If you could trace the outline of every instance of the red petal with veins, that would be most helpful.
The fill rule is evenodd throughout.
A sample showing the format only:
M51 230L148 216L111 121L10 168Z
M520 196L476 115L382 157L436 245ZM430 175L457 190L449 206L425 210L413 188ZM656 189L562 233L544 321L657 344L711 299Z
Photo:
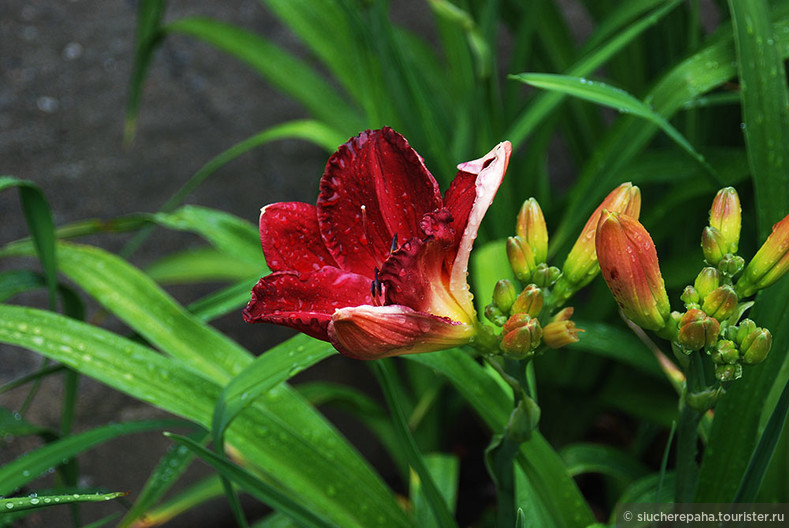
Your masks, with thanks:
M338 308L357 306L372 303L370 292L370 279L353 273L348 273L333 267L326 267L316 272L301 274L289 271L275 272L260 279L252 291L251 300L242 314L246 322L268 322L287 326L322 340L329 340L327 329L332 315Z
M263 251L267 264L272 271L283 271L310 272L319 270L325 266L336 266L335 260L327 250L319 231L316 207L310 204L296 202L273 203L262 209L260 219L260 234Z
M441 207L442 201L436 181L426 168L421 158L410 146L405 138L388 127L378 131L367 131L348 141L329 160L322 178L317 206L321 234L329 251L342 269L368 275L387 258L395 233L401 241L420 236L419 223L424 214Z
M426 313L418 312L403 306L360 306L336 311L329 327L329 334L332 343L342 354L358 359L369 360L405 354L432 352L468 343L476 331L473 325L464 324Z

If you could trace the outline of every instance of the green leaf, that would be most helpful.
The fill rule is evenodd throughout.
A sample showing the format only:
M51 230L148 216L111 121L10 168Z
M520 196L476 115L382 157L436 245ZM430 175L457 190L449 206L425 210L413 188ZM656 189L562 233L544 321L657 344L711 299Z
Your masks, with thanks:
M142 96L144 81L155 51L162 36L161 23L166 7L166 0L142 0L138 3L137 14L137 24L135 40L135 51L131 77L129 83L129 93L127 101L124 135L124 143L128 144L133 140L135 132L140 103Z
M119 528L126 528L130 526L143 516L150 521L163 514L159 512L155 513L150 511L153 507L170 489L178 480L190 465L195 456L189 450L182 446L172 448L165 453L149 476L143 488L138 494L134 503L119 524ZM195 440L200 441L208 437L208 432L201 430L191 435ZM203 500L207 498L204 493L199 495ZM220 485L218 494L222 493ZM172 509L168 509L168 513L172 513ZM182 493L179 498L183 497Z
M587 473L598 473L627 482L643 477L648 473L648 468L631 454L611 446L601 444L577 443L566 446L560 450L560 455L567 465L570 475L575 476Z
M0 499L0 512L9 513L13 511L29 510L50 507L56 505L86 502L101 502L110 500L127 495L129 492L115 492L113 493L92 493L88 494L82 493L77 493L65 495L40 495L14 498L4 499Z
M789 410L789 383L787 383L775 408L771 414L766 426L752 454L733 502L738 503L751 503L755 502L770 461L774 453L785 424Z
M759 228L762 238L768 234L771 226L789 213L789 101L785 68L770 20L768 3L764 0L754 0L743 2L728 0L733 25L742 100L743 123L748 156L754 180Z
M312 115L321 121L329 123L343 131L354 131L364 128L359 112L343 98L331 84L304 62L262 37L239 27L204 17L189 17L173 21L164 27L165 32L189 35L215 46L249 65L275 86L304 105ZM324 20L320 20L320 28L325 38L326 27L333 27ZM335 27L331 35L337 35ZM323 15L325 10L315 12Z
M237 258L225 252L213 248L203 247L170 254L154 262L146 268L146 273L154 280L160 284L178 284L217 281L236 281L254 276L263 269L262 274L266 273L265 267L261 265L263 260L256 265Z
M51 443L44 446L0 467L0 495L7 495L36 479L49 468L61 464L63 460L68 459L99 444L118 437L134 433L184 426L185 422L173 420L157 420L153 421L129 422L99 427L83 433L73 435Z
M214 209L196 206L185 206L171 213L157 213L154 217L154 221L167 228L197 233L220 251L249 263L258 266L260 274L267 273L260 245L260 237L258 229L248 222L228 213Z
M23 212L40 261L42 266L49 294L50 309L55 309L56 305L57 270L57 262L55 248L55 233L53 217L48 203L41 189L33 183L28 181L10 177L0 176L0 191L14 187L18 187Z
M250 291L260 277L256 275L238 283L208 295L186 306L194 316L204 321L209 321L245 306L250 301Z
M575 325L585 331L578 341L567 348L590 352L600 356L610 358L662 379L664 375L657 360L651 350L634 335L627 330L605 323L577 320Z
M671 125L665 118L654 111L647 105L621 89L599 82L571 76L534 73L524 73L508 77L535 87L570 95L601 105L616 109L621 113L634 115L651 122L660 128L679 146L684 150L706 169L714 183L721 184L719 175L676 128Z
M410 525L407 518L390 491L346 440L286 384L281 384L259 399L237 417L226 433L227 442L271 484L344 528L365 528L378 526L405 527ZM207 379L182 363L159 354L149 348L102 329L46 311L0 304L0 341L36 351L136 398L209 428L216 400L223 389L217 382Z
M459 460L456 456L443 454L430 454L424 456L425 463L441 495L446 502L450 510L454 512L456 507L460 465ZM412 472L409 482L409 496L412 500L415 525L421 528L434 528L439 526L433 514L423 490L421 482L416 474Z
M216 470L223 476L242 488L247 492L279 511L291 516L306 527L325 528L337 528L337 525L322 517L292 499L273 486L262 480L240 467L229 463L225 459L206 449L187 437L171 434L166 435L178 443L185 446Z
M139 518L144 518L144 522L151 526L160 526L177 516L210 500L223 495L223 487L218 475L212 475L193 484L171 497L154 508L150 507L148 499L153 499L153 495L140 496L133 507L119 524L117 528L126 528L141 525ZM195 458L193 453L183 446L178 446L172 451L184 451L190 460ZM144 495L150 487L143 491Z
M289 378L328 357L337 353L331 344L300 334L269 350L257 358L227 384L217 400L212 422L212 432L215 445L222 445L225 430L233 419L247 406L251 404L262 395Z
M577 527L586 526L595 520L579 489L567 472L566 467L558 455L539 432L535 431L529 441L523 444L518 455L518 464L523 471L531 489L530 498L547 515L539 519L545 523L534 522L539 526ZM457 348L436 353L408 355L403 358L428 366L446 377L489 427L493 431L503 430L512 409L512 399L498 382L478 363L471 357Z

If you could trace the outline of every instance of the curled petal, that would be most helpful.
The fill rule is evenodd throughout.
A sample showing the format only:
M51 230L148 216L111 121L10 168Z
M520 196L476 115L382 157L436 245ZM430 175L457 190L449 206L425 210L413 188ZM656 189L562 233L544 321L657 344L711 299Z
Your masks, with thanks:
M340 147L327 163L321 182L317 208L321 234L329 251L342 269L367 275L385 259L395 234L403 241L420 235L419 224L423 215L441 207L441 197L437 183L425 166L422 159L410 146L405 138L390 128L363 132Z
M469 256L481 222L495 195L504 177L512 150L510 141L503 141L482 158L458 165L459 174L456 180L467 181L467 176L461 177L460 173L476 175L474 182L474 198L469 207L466 200L457 197L457 192L447 193L446 206L456 220L455 229L457 233L461 233L455 258L451 265L450 290L466 313L474 314L473 298L469 291L467 280ZM458 221L465 218L465 222Z
M446 318L415 311L407 307L396 305L389 306L363 306L339 309L333 315L328 330L331 343L343 354L358 359L369 360L398 355L438 351L468 343L477 332L473 325L456 322Z
M243 312L245 322L267 322L287 326L319 339L328 340L328 326L332 315L338 308L372 303L370 288L370 280L366 277L342 271L336 268L326 267L315 273L277 272L261 278L252 291L251 300Z
M260 221L260 234L263 251L267 264L272 271L280 271L289 270L299 272L307 272L316 271L325 266L336 266L335 260L327 251L319 230L316 207L310 204L295 202L269 204L261 210Z

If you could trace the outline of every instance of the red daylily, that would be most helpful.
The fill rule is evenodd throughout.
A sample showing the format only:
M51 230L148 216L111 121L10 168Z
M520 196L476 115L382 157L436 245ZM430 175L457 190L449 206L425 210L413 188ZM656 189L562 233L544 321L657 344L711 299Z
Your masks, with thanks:
M402 135L389 128L364 132L346 143L329 159L320 183L320 191L316 206L298 202L274 203L263 208L260 219L262 248L272 273L262 278L252 291L252 299L244 311L245 321L278 323L330 342L343 354L360 359L372 359L403 354L435 351L470 342L477 332L477 319L466 277L470 251L482 219L503 178L512 149L508 141L500 144L483 158L461 164L456 177L442 199L437 183L420 158Z

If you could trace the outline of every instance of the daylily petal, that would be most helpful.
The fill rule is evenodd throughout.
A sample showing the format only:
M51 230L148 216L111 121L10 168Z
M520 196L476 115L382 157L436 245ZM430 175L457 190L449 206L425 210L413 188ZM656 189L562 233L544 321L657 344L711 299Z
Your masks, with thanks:
M442 202L437 183L425 166L421 158L410 146L405 138L389 128L378 131L366 131L346 143L329 159L321 183L317 205L320 230L329 251L343 269L368 275L386 259L394 235L406 240L420 235L419 223L424 214L439 208Z
M361 306L337 310L334 314L329 329L329 334L332 344L343 354L354 358L368 360L397 355L437 351L468 343L475 334L475 328L471 325L460 323L441 317L422 312L418 312L403 306L393 305L391 306Z
M299 272L317 271L325 266L336 266L335 260L327 250L319 231L316 207L310 204L295 202L269 204L261 210L260 221L260 234L263 251L267 264L272 271L280 271L289 270Z
M504 177L512 150L512 145L508 140L498 145L482 158L457 165L460 172L476 175L474 186L474 199L467 213L463 210L466 206L465 201L455 198L457 193L448 194L446 206L458 222L458 217L467 219L461 224L457 224L456 231L462 231L456 255L452 264L449 288L462 308L469 314L475 314L472 296L469 291L467 280L469 256L481 222L495 195Z
M431 225L431 230L443 234L441 238L433 236L423 240L416 238L406 242L384 262L378 278L386 287L386 304L407 306L417 311L426 312L461 322L472 323L474 319L473 312L469 313L457 301L454 295L448 288L450 273L445 264L445 258L454 238L448 225L451 217L445 208L434 215L427 215L436 223Z
M339 308L373 303L370 294L370 281L367 277L347 272L331 267L326 267L316 272L301 274L289 271L275 272L260 279L251 292L251 300L243 312L245 322L267 322L288 326L318 339L329 340L328 327L332 314Z

